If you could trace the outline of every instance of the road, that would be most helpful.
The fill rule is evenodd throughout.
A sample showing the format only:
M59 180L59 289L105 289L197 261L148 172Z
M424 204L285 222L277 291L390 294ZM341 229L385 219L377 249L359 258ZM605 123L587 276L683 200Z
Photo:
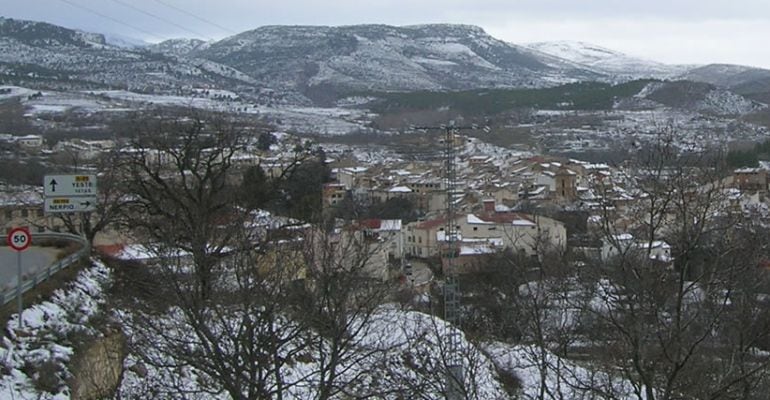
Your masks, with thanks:
M23 280L32 274L44 269L56 261L56 255L60 250L49 247L43 247L31 246L21 254ZM0 291L16 287L17 277L17 253L5 245L0 248Z

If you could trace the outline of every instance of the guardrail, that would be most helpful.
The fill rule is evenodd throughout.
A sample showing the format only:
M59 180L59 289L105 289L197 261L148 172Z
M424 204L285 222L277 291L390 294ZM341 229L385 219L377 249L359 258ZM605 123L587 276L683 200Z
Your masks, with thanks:
M78 242L82 245L82 248L76 252L50 265L44 270L39 271L21 282L21 292L25 293L48 279L57 272L77 262L83 258L89 256L91 250L87 241L82 237L72 234L66 233L44 232L33 234L33 244L38 241L45 240L66 240ZM13 287L0 292L0 305L6 305L17 297L17 288Z

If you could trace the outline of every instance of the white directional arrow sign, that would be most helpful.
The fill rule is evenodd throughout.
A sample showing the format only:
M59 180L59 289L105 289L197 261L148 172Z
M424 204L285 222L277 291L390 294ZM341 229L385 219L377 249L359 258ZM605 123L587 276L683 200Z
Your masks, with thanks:
M44 193L45 197L49 197L86 196L96 196L97 190L96 179L96 175L46 175L44 178Z
M47 213L85 212L94 211L96 208L96 196L86 196L84 197L71 196L67 197L46 197L44 206L46 214Z
M43 182L44 188L44 212L51 213L89 212L96 210L97 189L96 175L88 175L84 174L78 175L46 175Z

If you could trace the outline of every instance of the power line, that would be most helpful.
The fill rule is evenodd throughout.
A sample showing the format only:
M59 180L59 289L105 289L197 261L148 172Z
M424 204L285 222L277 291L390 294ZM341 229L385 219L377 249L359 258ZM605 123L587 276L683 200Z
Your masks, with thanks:
M112 1L125 7L130 8L136 11L165 23L167 23L194 35L212 40L212 38L205 35L189 29L186 27L149 12L139 8L129 3L119 0L112 0Z
M230 34L237 34L237 33L221 25L206 19L198 16L184 9L175 6L165 2L161 0L153 0L156 2L167 7L187 15L200 21L206 23L210 25L218 28Z
M69 0L58 0L75 8L79 8L116 23L127 27L134 30L162 40L168 39L138 27L132 25L87 7L81 5L73 2Z

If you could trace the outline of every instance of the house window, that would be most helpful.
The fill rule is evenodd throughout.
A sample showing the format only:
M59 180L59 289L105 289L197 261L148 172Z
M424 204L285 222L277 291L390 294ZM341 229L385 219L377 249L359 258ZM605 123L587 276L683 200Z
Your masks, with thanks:
M478 227L473 227L473 231L478 231Z
M13 212L11 210L7 210L6 212L5 210L5 218L8 219L12 219L13 217Z
M44 215L44 210L40 209L38 209L36 213L37 215L37 217L43 217Z
M419 237L418 238L418 243L422 243L422 240L421 239L423 238Z
M29 216L29 210L25 209L23 209L21 213L21 215L24 219L25 218Z

